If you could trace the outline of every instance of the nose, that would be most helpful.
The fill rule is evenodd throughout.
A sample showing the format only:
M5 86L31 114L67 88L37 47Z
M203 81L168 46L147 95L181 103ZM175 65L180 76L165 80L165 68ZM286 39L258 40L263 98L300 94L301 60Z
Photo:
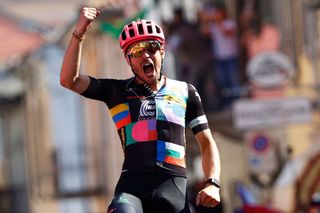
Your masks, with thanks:
M142 57L146 58L150 57L150 53L146 50L148 49L143 49L142 53Z

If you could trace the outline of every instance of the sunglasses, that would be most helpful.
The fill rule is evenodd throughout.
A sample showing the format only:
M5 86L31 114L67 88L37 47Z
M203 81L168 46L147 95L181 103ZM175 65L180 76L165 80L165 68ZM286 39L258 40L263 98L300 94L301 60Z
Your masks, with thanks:
M134 45L129 47L127 53L127 54L129 57L138 58L142 56L145 50L148 54L155 54L156 52L156 51L160 50L161 45L160 44L158 41L142 41L144 42L140 42Z

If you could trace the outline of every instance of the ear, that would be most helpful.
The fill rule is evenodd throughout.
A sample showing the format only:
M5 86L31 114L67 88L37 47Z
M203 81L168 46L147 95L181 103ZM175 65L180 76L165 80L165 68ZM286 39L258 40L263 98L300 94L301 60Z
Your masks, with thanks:
M125 56L126 61L127 63L131 68L132 72L136 75L136 73L134 69L132 68L130 58L129 56Z
M163 46L160 48L160 53L163 60L165 56L165 50Z

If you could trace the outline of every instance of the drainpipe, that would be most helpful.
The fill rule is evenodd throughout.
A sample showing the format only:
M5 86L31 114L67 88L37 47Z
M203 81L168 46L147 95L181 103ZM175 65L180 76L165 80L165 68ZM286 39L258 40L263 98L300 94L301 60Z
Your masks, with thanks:
M314 107L315 111L320 109L320 72L319 65L320 67L318 50L320 42L319 37L320 36L318 30L319 30L318 26L319 22L317 14L319 12L320 6L320 0L309 0L307 4L307 23L309 22L311 27L316 30L311 30L312 32L310 35L310 40L316 44L314 45L309 45L311 46L310 51L312 59L312 64L314 72L315 79L315 83L314 90L315 90L317 99L315 100Z

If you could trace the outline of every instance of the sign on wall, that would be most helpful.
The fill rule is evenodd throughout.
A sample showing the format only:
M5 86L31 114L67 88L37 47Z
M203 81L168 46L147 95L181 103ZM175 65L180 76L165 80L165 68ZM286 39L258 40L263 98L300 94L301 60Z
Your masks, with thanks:
M241 100L237 100L233 106L233 122L235 127L239 129L249 130L252 129L258 129L282 126L286 124L298 123L305 122L309 122L311 119L311 105L307 98L300 97L295 98L281 98L275 99Z
M294 73L294 68L292 64L290 59L285 55L279 52L265 52L259 54L249 61L247 68L247 74L250 82L258 87L265 88L270 88L279 87L285 85L292 77Z
M265 186L271 183L280 167L279 162L279 157L277 149L279 148L271 135L264 132L252 132L247 134L246 133L246 138L245 142L247 158L248 162L248 169L250 174L254 181L261 185Z

